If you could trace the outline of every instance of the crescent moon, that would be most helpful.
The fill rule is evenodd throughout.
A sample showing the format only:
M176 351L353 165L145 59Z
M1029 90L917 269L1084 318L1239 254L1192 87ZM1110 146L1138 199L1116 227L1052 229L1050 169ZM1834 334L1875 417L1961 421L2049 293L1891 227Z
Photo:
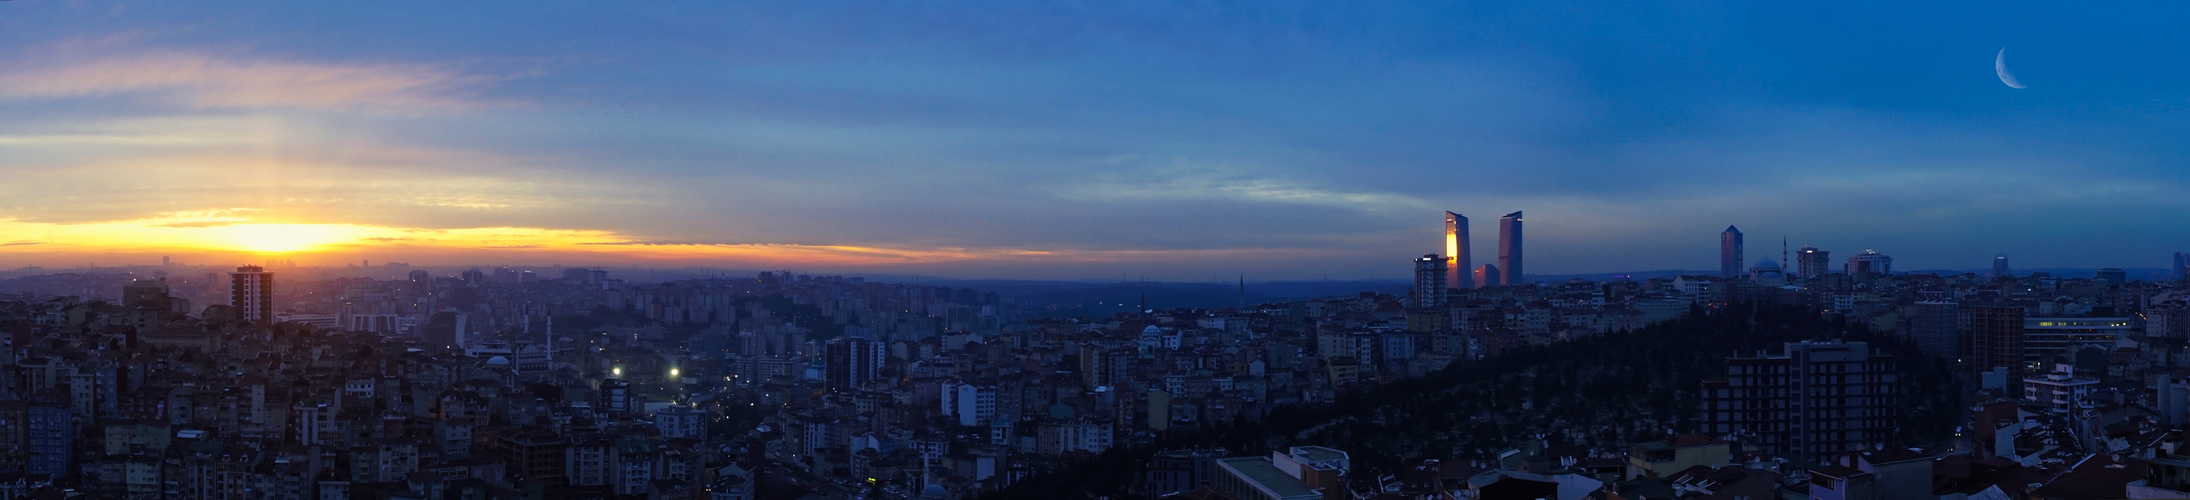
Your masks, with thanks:
M2013 74L2008 69L2006 65L2004 55L2005 50L2003 46L1996 57L1996 72L2002 83L2012 88L2019 89L2028 88L2019 82Z

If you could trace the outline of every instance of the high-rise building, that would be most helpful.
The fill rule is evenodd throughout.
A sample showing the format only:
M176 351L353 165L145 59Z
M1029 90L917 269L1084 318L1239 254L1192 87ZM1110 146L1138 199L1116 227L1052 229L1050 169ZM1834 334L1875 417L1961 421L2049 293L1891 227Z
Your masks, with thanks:
M2024 340L2025 336L2025 309L2019 305L2005 304L1965 304L1960 309L1960 326L1969 347L1965 360L1968 365L1982 371L2005 367L2012 373L2019 373L2025 366Z
M1809 246L1803 246L1801 250L1795 250L1795 273L1805 278L1813 278L1833 272L1828 266L1832 265L1832 253Z
M1864 342L1804 342L1788 342L1783 353L1728 357L1726 378L1702 382L1702 426L1705 434L1744 436L1744 450L1753 447L1767 454L1791 454L1824 464L1839 454L1892 440L1896 419L1896 368L1893 356L1872 353Z
M1993 261L1992 265L1991 276L1996 279L2006 277L2012 277L2013 274L2009 264L2009 260L2007 254L1997 254Z
M1497 269L1500 273L1499 284L1507 287L1522 284L1525 280L1523 265L1522 211L1517 211L1501 217L1499 221L1500 235L1499 251Z
M1439 307L1446 302L1447 292L1446 280L1447 276L1446 260L1434 254L1429 254L1415 260L1414 273L1413 302L1411 306L1424 309Z
M1446 216L1446 229L1445 244L1447 277L1446 282L1449 287L1460 289L1473 289L1478 283L1468 274L1473 268L1470 245L1468 219L1460 214L1447 211Z
M1485 264L1474 271L1474 278L1476 282L1487 286L1498 284L1498 281L1501 277L1499 269L1493 264Z
M1950 360L1960 359L1962 355L1959 303L1949 301L1923 301L1913 304L1910 326L1910 338L1924 354Z
M420 328L421 340L425 346L437 348L461 350L465 348L466 340L467 314L453 311L442 311L431 314L424 325Z
M2180 281L2190 280L2190 253L2180 252L2173 253L2173 265L2170 269L2173 279Z
M1730 225L1726 230L1721 233L1721 253L1720 257L1721 277L1726 278L1735 278L1743 275L1744 258L1743 235L1735 226Z
M2132 329L2130 319L2126 317L2064 317L2060 318L2025 318L2023 332L2023 360L2031 366L2044 366L2057 362L2074 362L2073 356L2079 351L2090 348L2097 348L2104 352L2111 352L2117 340L2131 334Z
M832 391L845 391L859 389L879 379L879 374L884 362L885 348L883 344L860 338L841 337L829 341L826 347L825 369L824 378L826 388Z
M265 271L261 266L240 266L231 276L231 305L236 308L241 319L264 324L273 322L273 308L274 273Z
M1851 256L1846 260L1845 272L1852 275L1871 274L1891 274L1891 257L1872 250L1866 250L1861 254Z

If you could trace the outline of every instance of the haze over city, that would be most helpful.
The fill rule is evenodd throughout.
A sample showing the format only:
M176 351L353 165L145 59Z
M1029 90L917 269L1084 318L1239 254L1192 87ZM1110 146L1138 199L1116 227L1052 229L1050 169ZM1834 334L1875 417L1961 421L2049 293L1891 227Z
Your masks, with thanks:
M2040 2L1969 7L1862 2L1825 7L1727 4L1361 6L1301 3L1078 5L1035 2L888 4L785 2L557 7L488 3L289 4L11 1L0 12L0 153L11 181L0 184L0 267L150 264L163 254L194 263L248 263L275 257L320 266L369 259L423 264L644 265L1042 279L1191 279L1243 273L1258 279L1404 278L1392 256L1440 252L1439 212L1452 210L1484 220L1519 209L1529 211L1534 274L1712 268L1716 231L1731 223L1766 238L1853 254L1869 248L1898 256L1904 269L1981 269L1994 253L2012 253L2022 267L2162 268L2184 232L2184 132L2186 34L2172 24L2182 7L2152 4L2136 15Z

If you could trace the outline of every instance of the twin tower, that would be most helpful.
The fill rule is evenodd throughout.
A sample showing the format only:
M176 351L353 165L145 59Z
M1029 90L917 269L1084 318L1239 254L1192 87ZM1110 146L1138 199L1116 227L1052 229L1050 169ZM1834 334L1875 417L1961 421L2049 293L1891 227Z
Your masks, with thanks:
M1482 286L1508 286L1521 284L1524 280L1522 242L1522 212L1516 211L1500 218L1498 252L1495 265L1486 264L1479 268L1473 268L1468 218L1453 212L1445 212L1446 231L1445 236L1446 283L1449 288L1470 289Z

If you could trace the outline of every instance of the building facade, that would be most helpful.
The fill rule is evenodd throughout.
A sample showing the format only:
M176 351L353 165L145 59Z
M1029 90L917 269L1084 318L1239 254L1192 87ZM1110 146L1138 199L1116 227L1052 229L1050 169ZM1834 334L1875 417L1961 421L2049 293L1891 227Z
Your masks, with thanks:
M1707 434L1737 436L1745 446L1769 453L1789 454L1827 463L1833 455L1892 440L1896 416L1896 366L1893 356L1872 353L1863 342L1805 342L1786 343L1782 353L1729 357L1726 378L1703 382L1702 419Z

